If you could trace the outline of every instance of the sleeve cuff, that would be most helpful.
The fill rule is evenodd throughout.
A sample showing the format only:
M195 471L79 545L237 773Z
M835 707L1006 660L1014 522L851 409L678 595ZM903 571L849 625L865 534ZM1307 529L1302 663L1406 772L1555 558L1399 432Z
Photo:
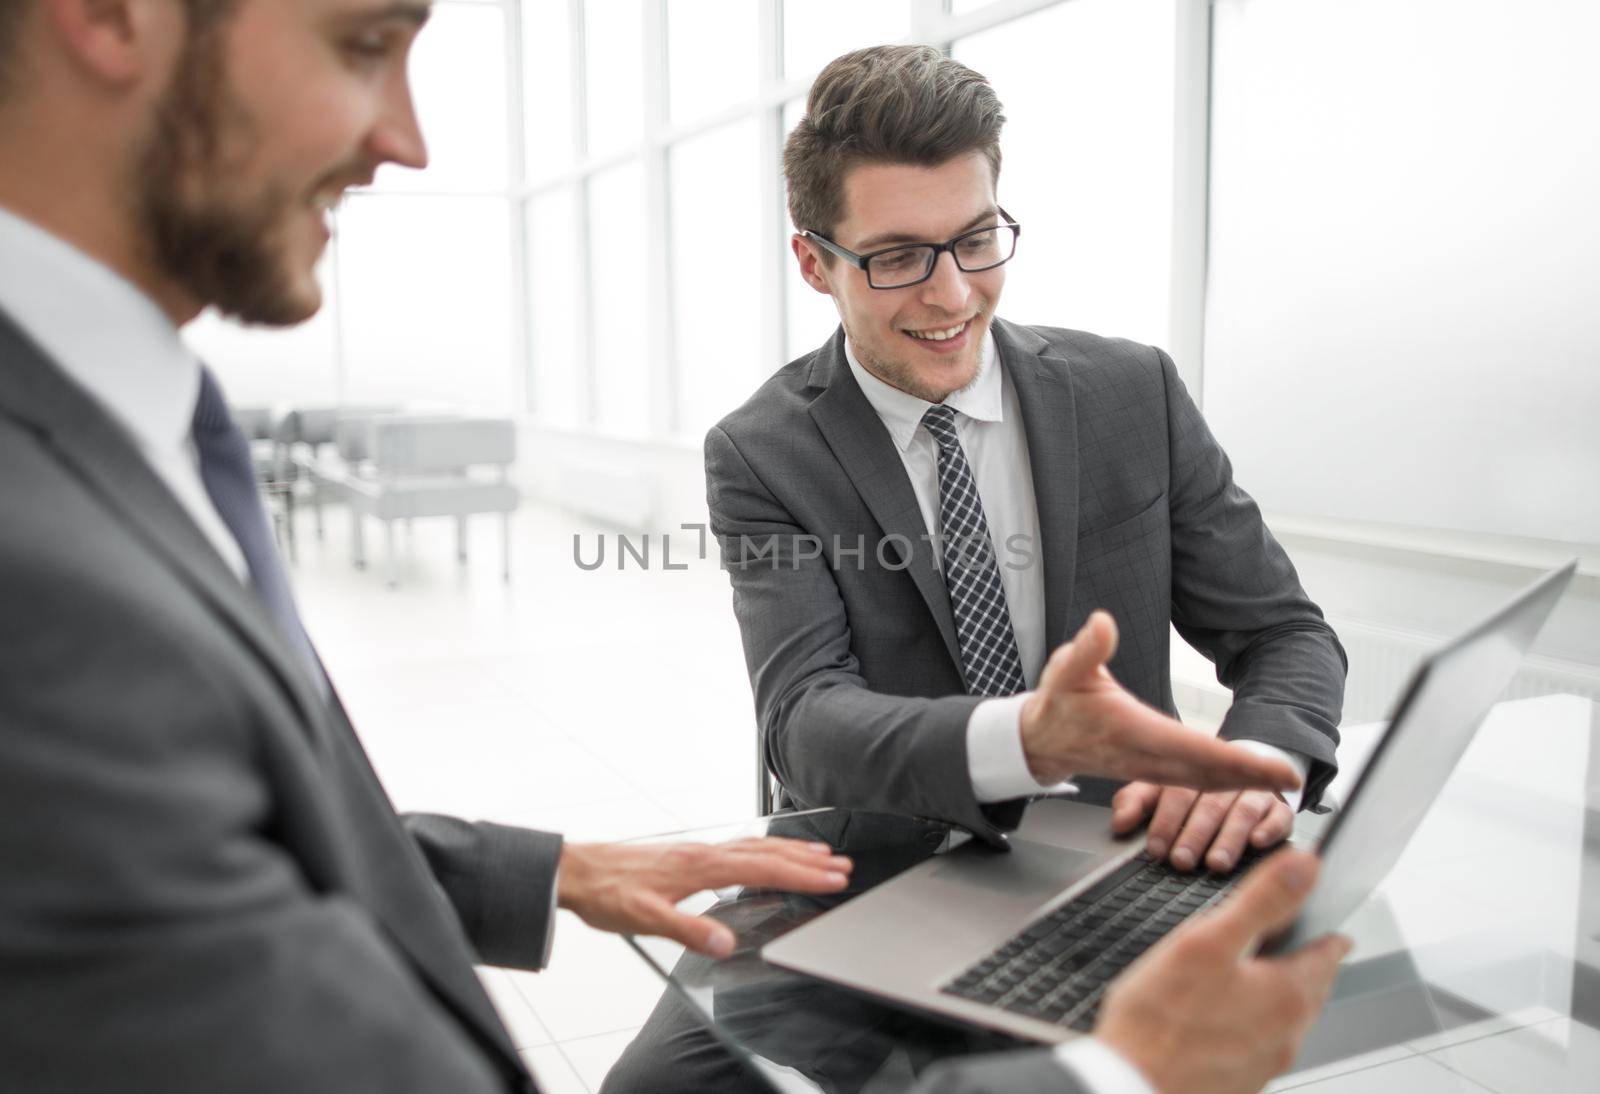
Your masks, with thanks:
M477 863L479 897L467 920L468 932L483 964L526 970L544 968L553 942L557 890L556 882L563 842L559 835L484 822L475 826L483 832L482 856Z
M1243 739L1234 739L1229 742L1264 757L1282 759L1291 765L1300 777L1301 783L1300 788L1282 792L1282 796L1293 812L1299 812L1304 795L1306 780L1309 773L1311 762L1309 758L1299 753L1293 752L1263 741Z
M1023 706L1032 693L1025 692L1011 696L984 700L974 707L968 719L966 741L969 773L976 800L985 804L1007 801L1049 793L1076 793L1077 787L1069 781L1052 786L1040 783L1029 770L1022 744L1020 721Z
M1155 1094L1154 1089L1139 1071L1116 1051L1094 1037L1084 1037L1055 1048L1056 1059L1067 1070L1078 1077L1087 1094Z
M548 968L553 947L558 912L560 866L559 860L551 875L549 904L543 946L539 964L540 968Z

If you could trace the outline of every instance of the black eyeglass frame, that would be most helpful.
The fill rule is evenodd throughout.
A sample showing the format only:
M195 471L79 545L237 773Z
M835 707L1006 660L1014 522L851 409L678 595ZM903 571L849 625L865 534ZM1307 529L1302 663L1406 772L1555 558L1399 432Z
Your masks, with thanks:
M802 230L800 235L821 245L827 250L848 262L865 273L869 287L882 291L913 287L931 278L936 269L939 255L948 251L959 270L968 273L981 272L999 267L1010 261L1015 255L1016 243L1020 239L1021 227L1003 208L997 206L997 212L1004 220L1004 224L973 229L943 243L911 243L894 245L863 254L854 252L812 230ZM869 264L872 259L882 255L913 249L931 251L933 256L927 265L926 272L918 279L888 286L874 285ZM1001 228L1011 228L1013 241L1011 253L997 262L974 268L964 266L955 249L962 240L987 232L996 231Z

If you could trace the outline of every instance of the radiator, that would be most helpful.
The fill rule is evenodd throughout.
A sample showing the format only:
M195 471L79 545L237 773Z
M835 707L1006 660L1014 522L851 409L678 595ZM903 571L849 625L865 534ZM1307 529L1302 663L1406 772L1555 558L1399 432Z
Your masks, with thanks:
M540 497L572 512L613 527L630 531L642 531L651 527L655 506L655 489L652 479L635 468L623 464L558 457L551 461L546 474L540 477L538 488Z
M1448 640L1444 637L1347 621L1331 620L1349 658L1343 715L1345 725L1385 720L1419 661ZM1225 714L1232 695L1215 680L1210 664L1174 636L1173 659L1174 697L1185 722L1213 728ZM1574 694L1600 703L1600 667L1546 658L1529 657L1501 698L1516 699L1559 693Z
M1344 721L1351 724L1380 720L1387 717L1410 675L1422 658L1443 644L1445 638L1355 623L1332 621L1351 661L1344 705ZM1530 656L1500 698L1518 699L1558 693L1574 694L1600 703L1600 667Z

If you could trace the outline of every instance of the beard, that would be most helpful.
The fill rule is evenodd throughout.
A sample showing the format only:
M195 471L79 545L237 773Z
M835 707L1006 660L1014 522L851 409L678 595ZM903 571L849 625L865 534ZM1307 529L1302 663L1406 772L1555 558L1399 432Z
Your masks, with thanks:
M294 275L288 255L288 229L297 210L296 196L282 183L266 183L251 193L242 192L242 173L229 162L246 154L253 141L253 121L230 87L225 74L223 40L232 4L189 1L189 37L157 109L152 131L134 160L136 173L132 188L141 237L155 266L197 302L247 323L285 327L309 319L321 305L321 293L304 287Z

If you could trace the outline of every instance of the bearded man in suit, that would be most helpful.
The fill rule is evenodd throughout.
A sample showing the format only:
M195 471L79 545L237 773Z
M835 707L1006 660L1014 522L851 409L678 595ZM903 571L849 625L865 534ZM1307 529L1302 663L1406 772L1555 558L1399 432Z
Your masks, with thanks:
M255 323L285 325L311 316L321 303L313 266L328 240L327 211L386 161L421 168L426 156L407 90L406 56L430 9L408 0L2 0L0 27L0 456L6 468L0 539L0 979L0 1085L24 1091L531 1091L535 1085L472 969L473 962L536 970L545 963L557 904L606 929L668 934L710 954L732 951L728 929L675 909L694 890L744 881L837 892L850 865L818 846L776 839L723 847L634 848L565 844L557 834L393 812L299 620L254 485L247 448L211 375L184 347L177 330L207 305Z

